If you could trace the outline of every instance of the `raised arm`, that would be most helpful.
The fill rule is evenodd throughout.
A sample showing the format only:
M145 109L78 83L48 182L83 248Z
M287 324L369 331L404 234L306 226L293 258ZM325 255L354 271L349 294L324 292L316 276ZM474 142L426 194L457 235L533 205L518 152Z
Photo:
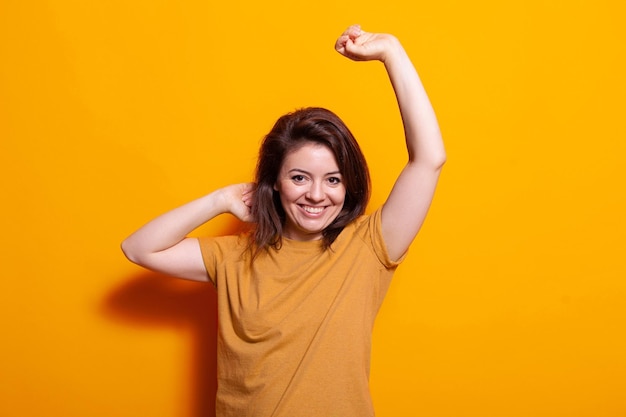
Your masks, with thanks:
M231 213L244 222L250 220L250 207L254 186L250 184L237 184L219 189L207 195L168 212L154 219L139 229L122 242L122 250L129 260L144 267L155 271L182 278L200 281L208 281L208 276L204 264L197 239L186 237L190 232L211 219L223 213Z
M446 160L446 156L436 116L416 70L401 44L394 36L387 34L375 34L362 31L359 26L351 26L338 39L336 45L337 51L348 58L358 61L378 60L384 63L397 99L404 127L408 157L408 162L397 179L391 192L383 206L382 213L383 236L389 253L393 259L397 259L403 255L421 228L432 200L441 169Z

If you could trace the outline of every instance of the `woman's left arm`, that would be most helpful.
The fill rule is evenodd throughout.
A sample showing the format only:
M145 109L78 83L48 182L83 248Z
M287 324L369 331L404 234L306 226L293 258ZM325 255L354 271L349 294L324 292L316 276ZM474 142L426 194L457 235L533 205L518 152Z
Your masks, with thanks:
M352 26L337 40L336 47L338 52L353 60L379 60L384 63L397 99L404 127L408 157L408 161L396 181L382 209L382 222L383 236L391 259L398 259L404 254L421 228L431 203L442 167L447 160L438 123L433 109L419 77L410 59L399 41L392 35L363 32L358 26Z

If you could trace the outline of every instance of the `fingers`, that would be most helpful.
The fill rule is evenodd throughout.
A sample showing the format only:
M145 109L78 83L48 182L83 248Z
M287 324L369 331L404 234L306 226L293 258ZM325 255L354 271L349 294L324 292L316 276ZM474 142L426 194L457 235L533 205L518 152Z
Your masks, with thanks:
M335 49L344 56L346 52L346 48L349 43L354 43L355 40L364 33L361 29L360 25L356 24L350 26L341 34L337 40L335 45Z
M246 206L251 207L253 204L253 194L251 193L249 194L247 194L243 195L242 200L242 201Z
M345 34L351 39L353 40L355 39L362 34L361 26L357 24L348 27L344 33Z
M244 184L243 185L243 189L241 198L243 203L247 206L250 207L252 206L254 197L254 193L256 189L256 184L254 183L246 183Z
M242 193L243 195L248 194L252 192L256 189L256 184L252 182L247 182L249 183L243 183L242 186Z
M339 37L336 42L335 47L336 51L340 52L338 53L344 54L345 48L347 43L349 39L349 35L344 34Z

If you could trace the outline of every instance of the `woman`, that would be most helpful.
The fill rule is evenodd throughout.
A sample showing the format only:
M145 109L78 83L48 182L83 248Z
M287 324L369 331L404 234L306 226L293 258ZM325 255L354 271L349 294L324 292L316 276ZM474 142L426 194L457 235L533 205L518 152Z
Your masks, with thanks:
M307 108L281 117L263 141L254 184L230 185L171 211L146 224L123 242L122 248L129 260L153 270L184 278L214 283L218 293L218 373L217 416L291 417L298 416L374 416L368 385L372 325L394 272L420 228L428 210L445 156L439 128L432 108L415 69L398 40L391 35L363 32L359 26L351 26L336 40L337 52L355 61L379 60L384 63L397 97L405 130L408 160L384 205L369 216L362 215L369 196L369 173L358 145L341 120L327 109ZM221 213L230 213L256 227L250 235L198 238L185 237L194 229Z

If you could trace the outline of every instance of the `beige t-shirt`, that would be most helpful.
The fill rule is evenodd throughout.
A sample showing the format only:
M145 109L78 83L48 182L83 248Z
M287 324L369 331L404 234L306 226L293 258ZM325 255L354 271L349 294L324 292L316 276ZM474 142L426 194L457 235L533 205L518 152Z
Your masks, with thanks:
M231 236L199 239L207 271L218 292L218 387L216 405L218 417L363 417L374 415L368 384L370 364L371 334L375 318L399 261L389 259L382 236L379 210L369 216L362 216L343 230L329 250L321 250L320 241L303 242L284 239L281 249L261 253L251 264L246 237Z

